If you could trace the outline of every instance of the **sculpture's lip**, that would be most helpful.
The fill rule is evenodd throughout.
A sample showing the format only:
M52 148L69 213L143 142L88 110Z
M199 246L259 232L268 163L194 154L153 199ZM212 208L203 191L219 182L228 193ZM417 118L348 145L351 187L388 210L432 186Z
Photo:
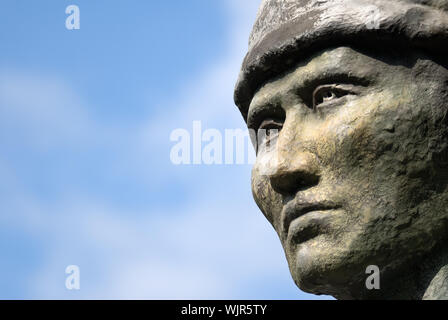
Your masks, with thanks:
M331 201L311 202L302 202L292 201L285 206L282 212L282 233L285 239L288 237L288 231L291 223L295 220L305 215L310 213L319 211L320 212L325 211L336 210L341 208L341 206Z

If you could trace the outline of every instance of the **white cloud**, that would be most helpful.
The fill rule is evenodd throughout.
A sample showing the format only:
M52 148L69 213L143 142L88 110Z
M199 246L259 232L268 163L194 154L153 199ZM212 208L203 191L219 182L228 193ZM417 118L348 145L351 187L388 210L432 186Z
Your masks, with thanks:
M249 167L224 170L177 168L175 172L179 177L170 177L167 172L175 170L169 161L169 154L161 155L169 142L167 131L180 127L189 128L192 120L203 120L208 126L233 128L245 126L233 102L233 88L247 45L247 40L256 12L259 0L227 0L228 15L228 51L199 77L190 79L188 87L163 109L173 111L152 117L144 126L131 131L107 127L94 120L88 112L88 104L60 79L4 71L0 77L1 127L22 132L24 141L38 148L54 148L92 144L92 137L103 131L97 143L109 143L124 136L133 143L124 150L110 149L118 155L109 163L111 174L124 175L134 171L137 182L159 187L163 183L178 183L180 179L189 183L191 194L184 202L161 209L149 208L140 212L116 207L104 200L83 194L47 201L34 197L20 182L9 166L0 164L0 175L5 186L10 186L8 194L13 196L7 204L9 211L1 216L2 223L21 227L26 232L32 232L37 241L44 244L43 263L28 279L28 298L144 298L199 299L258 298L261 293L251 289L250 284L259 283L258 288L270 279L284 283L287 292L293 286L279 242L272 229L258 211L250 197ZM81 268L81 290L78 294L64 289L64 271L67 264L78 264ZM228 184L229 188L212 189L222 184ZM268 296L275 299L278 293L272 292ZM172 202L178 201L173 193Z
M89 141L88 136L92 131L92 124L87 113L87 109L83 103L70 87L61 80L55 77L45 77L15 70L0 70L0 121L2 133L29 145L36 147L43 148L79 143Z

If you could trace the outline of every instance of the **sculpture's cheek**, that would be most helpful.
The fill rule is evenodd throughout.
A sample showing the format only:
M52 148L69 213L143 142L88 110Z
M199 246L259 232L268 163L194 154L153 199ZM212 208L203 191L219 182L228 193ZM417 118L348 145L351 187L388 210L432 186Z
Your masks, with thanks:
M415 108L408 94L398 96L396 92L384 89L373 91L365 96L350 102L339 111L324 121L314 135L321 137L315 139L323 177L323 181L327 180L340 186L339 191L350 197L346 200L355 206L356 202L365 202L366 197L375 199L388 198L395 193L402 182L402 174L406 169L406 165L399 160L406 154L415 152L417 146L408 146L403 149L403 141L409 140L409 131L414 130L412 121L402 121L401 119L404 115L408 116L410 107ZM398 130L400 123L406 125ZM425 118L425 114L419 114L420 118Z
M349 102L341 108L337 113L333 114L323 121L316 131L315 136L319 136L322 138L317 138L317 149L323 166L329 166L333 169L350 168L350 172L353 168L373 164L375 160L383 154L384 142L379 138L384 137L383 130L387 134L390 130L391 125L390 120L391 114L384 109L384 101L389 94L382 92L373 92L366 96ZM389 144L393 136L388 134L389 141L385 144ZM398 105L394 102L394 106Z
M390 252L400 253L403 260L407 257L428 251L433 247L437 232L442 210L431 208L431 195L437 191L433 183L438 179L434 174L431 145L436 145L437 131L431 132L432 118L431 100L415 101L406 89L396 90L383 90L351 106L352 112L344 112L332 118L323 126L326 130L318 144L318 149L323 171L323 184L332 183L338 185L332 194L334 198L344 200L348 216L344 226L341 225L341 247L336 246L343 257L349 257L356 250L359 264L366 263L361 257L364 252L366 258L375 260L379 264L387 265L397 263L394 259L385 259ZM406 243L421 243L417 250L411 250ZM431 235L418 231L425 229L434 231Z

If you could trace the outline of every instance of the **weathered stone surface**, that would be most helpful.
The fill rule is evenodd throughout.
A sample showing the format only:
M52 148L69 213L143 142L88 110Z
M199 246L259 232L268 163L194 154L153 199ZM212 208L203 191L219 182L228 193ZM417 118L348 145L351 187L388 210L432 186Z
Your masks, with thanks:
M411 46L417 48L424 48L440 54L448 54L448 0L263 0L250 39L248 53L244 61L235 92L235 101L244 116L246 116L251 97L264 81L291 68L298 59L316 50L334 45L364 44L376 47L386 47L391 43ZM379 27L374 26L378 21Z
M269 0L263 2L252 35L249 49L236 90L236 100L249 127L259 132L267 131L269 135L258 134L257 157L252 176L252 191L258 206L276 230L284 248L293 279L301 289L311 293L332 295L340 299L448 299L448 58L442 45L448 35L447 1L355 1L311 1L289 1ZM361 17L372 4L381 9L379 29L366 29ZM380 290L369 290L366 286L366 267L376 265L381 270ZM387 46L373 45L388 38ZM338 40L319 42L321 37Z

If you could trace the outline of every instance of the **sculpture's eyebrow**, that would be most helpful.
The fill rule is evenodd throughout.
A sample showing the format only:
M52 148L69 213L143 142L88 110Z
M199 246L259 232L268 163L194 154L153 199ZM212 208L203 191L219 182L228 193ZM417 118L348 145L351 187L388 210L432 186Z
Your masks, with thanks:
M281 113L282 105L282 97L285 93L284 89L288 87L284 82L284 80L279 80L268 84L264 87L259 90L255 95L249 107L249 110L247 118L247 126L252 129L256 129L260 123L262 118L269 115L273 117L277 114Z
M295 94L299 96L303 102L311 108L313 100L313 94L316 88L322 85L331 84L349 84L366 87L371 84L372 80L364 75L359 74L354 70L346 70L338 68L337 70L326 70L316 73L307 75L301 78L300 81L293 81L288 87L287 94Z
M267 117L276 118L281 118L284 114L284 110L282 109L280 104L274 103L263 103L255 105L255 107L250 109L247 120L247 124L248 128L253 129L257 129L259 126L263 118Z

